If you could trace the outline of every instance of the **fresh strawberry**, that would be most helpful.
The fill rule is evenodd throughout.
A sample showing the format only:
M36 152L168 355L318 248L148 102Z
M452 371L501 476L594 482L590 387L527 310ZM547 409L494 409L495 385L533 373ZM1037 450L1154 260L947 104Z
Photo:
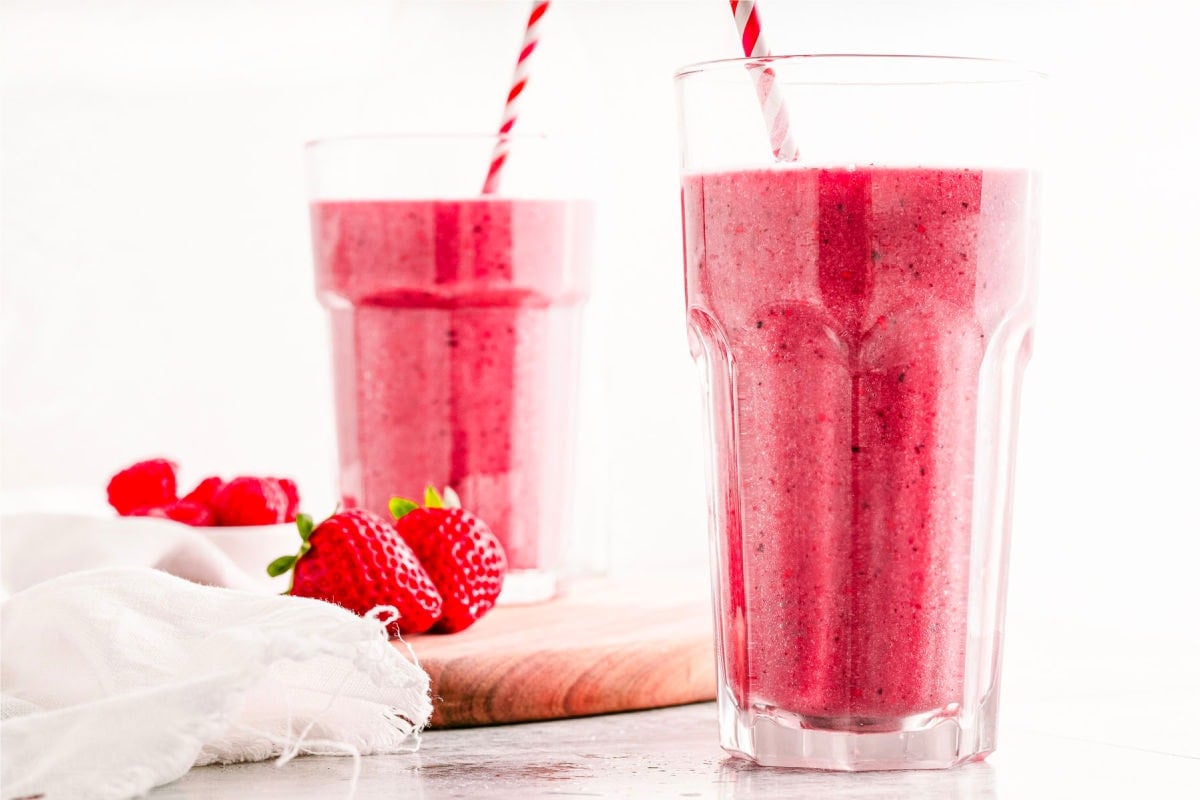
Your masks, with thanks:
M216 491L210 503L218 526L246 526L278 524L286 521L290 502L286 491L275 478L238 477L227 483Z
M507 567L505 554L499 541L482 520L461 508L446 508L436 490L431 486L425 490L425 508L403 498L393 498L389 505L395 520L395 527L425 568L443 599L442 615L433 629L440 632L454 632L467 628L493 607L500 592Z
M181 502L195 503L210 508L212 508L213 498L220 488L225 485L225 481L219 477L213 476L204 479L188 494L181 498Z
M280 557L267 566L268 575L277 576L293 570L291 594L333 602L363 616L377 606L392 606L399 616L387 629L394 635L425 632L441 617L442 600L430 577L410 548L384 518L364 510L351 510L334 514L314 529L311 517L300 513L296 520L302 543L297 555Z
M140 508L165 506L176 501L176 464L160 458L137 463L119 472L112 477L107 487L107 494L110 505L121 515L131 515L134 510Z

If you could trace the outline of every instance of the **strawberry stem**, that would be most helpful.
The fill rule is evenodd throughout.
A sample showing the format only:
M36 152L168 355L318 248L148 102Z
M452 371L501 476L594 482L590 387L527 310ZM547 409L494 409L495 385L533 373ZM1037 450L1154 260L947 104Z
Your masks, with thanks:
M425 490L424 501L426 508L443 508L444 504L441 497L433 485L428 485Z
M270 577L277 577L291 570L297 560L297 556L288 555L282 556L274 560L267 566L266 571Z
M265 569L270 577L277 577L293 570L299 559L305 555L312 547L310 539L315 529L315 525L311 516L300 512L296 517L295 521L302 543L296 555L287 555L281 556L272 561ZM290 594L292 589L291 584L288 590L282 594ZM292 582L294 586L294 573Z
M394 497L389 500L389 510L393 517L398 520L419 507L417 503L405 498Z
M309 514L300 513L296 515L296 524L302 541L307 543L314 529L314 523L312 518Z

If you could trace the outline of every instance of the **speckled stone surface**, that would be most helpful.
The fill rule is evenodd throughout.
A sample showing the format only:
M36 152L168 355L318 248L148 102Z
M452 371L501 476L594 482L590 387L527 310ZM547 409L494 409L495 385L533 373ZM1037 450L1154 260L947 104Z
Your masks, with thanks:
M425 734L417 754L364 757L355 798L367 800L611 797L783 800L1119 800L1196 800L1200 794L1200 630L1188 625L1166 634L1113 626L1105 620L1058 620L1049 616L1017 620L1010 626L1005 661L998 750L986 762L943 772L824 773L760 768L728 757L719 747L714 703L538 723L432 731ZM349 797L353 760L343 757L301 757L278 769L272 762L194 769L180 780L149 793L151 800L217 800L251 798L269 800L338 800Z
M1098 800L1198 800L1200 793L1200 631L1186 609L1160 610L1149 590L1159 573L1130 574L1130 606L1147 617L1144 627L1106 619L1099 615L1055 615L1054 597L1045 599L1039 613L1013 617L1008 624L998 751L984 763L944 772L821 773L759 768L727 757L717 744L716 706L711 703L539 723L432 731L425 734L418 753L363 758L355 797L364 800L610 797L625 798L743 798L815 800L1037 800L1054 798ZM150 800L339 800L350 796L353 761L347 757L300 757L279 769L271 762L194 769L175 782L150 792ZM1150 612L1174 614L1156 622Z
M999 752L986 762L944 772L823 773L759 768L727 757L716 743L715 704L700 704L667 709L543 723L429 732L417 754L364 758L355 797L370 800L386 798L468 798L617 797L626 798L771 798L972 800L1046 798L1200 797L1200 754L1175 754L1020 730L1007 732ZM338 757L304 757L279 769L268 763L194 769L180 781L150 793L153 800L190 800L202 798L339 798L349 796L352 760Z

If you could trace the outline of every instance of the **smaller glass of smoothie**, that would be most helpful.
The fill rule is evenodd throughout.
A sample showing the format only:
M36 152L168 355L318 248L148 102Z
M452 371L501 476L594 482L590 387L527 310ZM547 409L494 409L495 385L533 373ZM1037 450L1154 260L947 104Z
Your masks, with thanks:
M553 595L570 525L580 318L587 292L592 226L592 205L574 193L563 153L542 136L511 137L502 193L480 194L496 136L440 136L349 137L311 142L307 148L317 295L330 315L342 503L386 514L391 496L420 498L426 485L453 488L465 506L487 522L505 547L510 570L501 600L530 603Z
M841 770L941 768L986 757L995 746L1017 405L1032 334L1038 183L1034 160L1036 76L1010 64L983 60L892 56L792 56L715 62L685 68L677 74L683 149L682 201L687 312L693 354L702 369L710 444L709 484L720 728L724 748L761 764Z

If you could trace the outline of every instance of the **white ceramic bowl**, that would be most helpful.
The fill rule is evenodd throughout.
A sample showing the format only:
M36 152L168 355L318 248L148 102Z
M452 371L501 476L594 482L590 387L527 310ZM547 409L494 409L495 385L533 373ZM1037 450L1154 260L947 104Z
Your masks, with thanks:
M290 587L291 579L290 572L272 579L266 572L267 565L280 556L297 554L301 541L295 522L274 525L257 526L199 527L193 529L213 543L250 577L260 581L265 589L282 593Z

